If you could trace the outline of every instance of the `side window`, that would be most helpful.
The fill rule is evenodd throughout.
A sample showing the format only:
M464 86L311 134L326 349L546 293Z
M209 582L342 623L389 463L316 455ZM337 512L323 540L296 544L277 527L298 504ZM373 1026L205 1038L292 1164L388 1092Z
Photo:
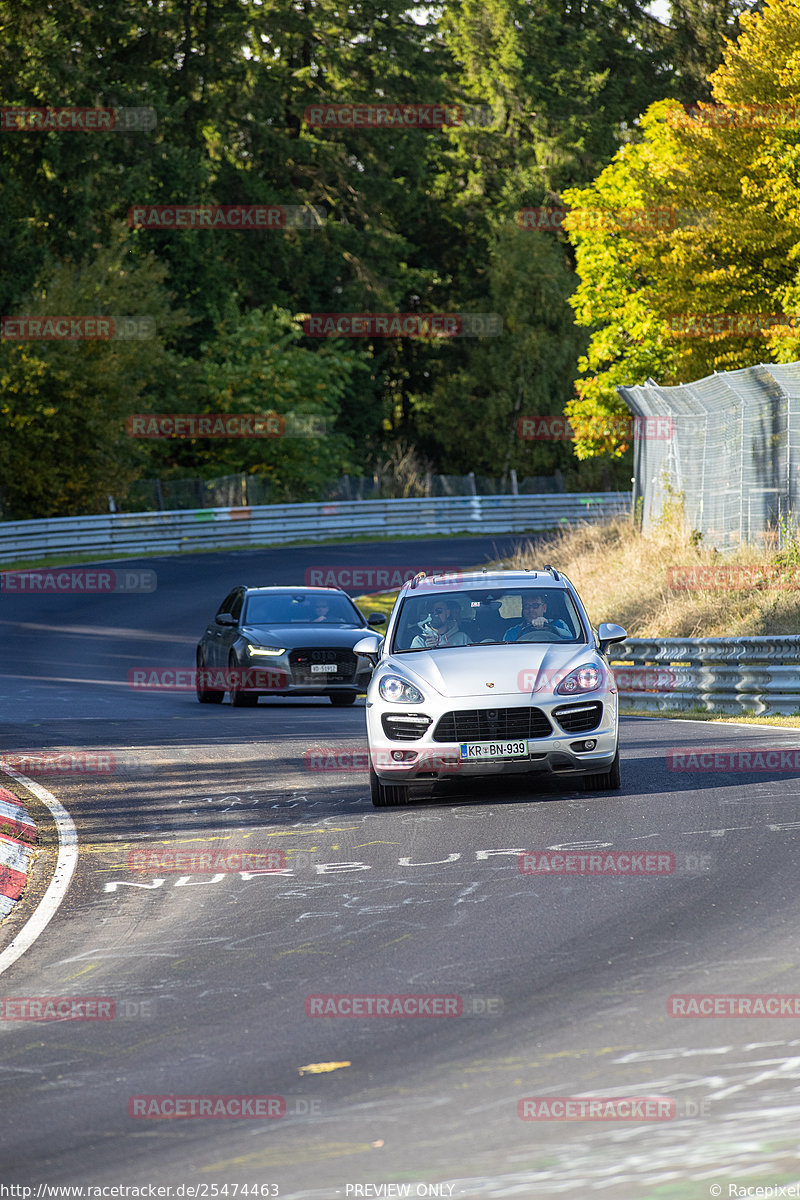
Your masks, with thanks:
M244 593L243 589L237 589L233 594L233 602L231 608L229 610L237 621L240 619L243 605Z
M233 589L223 601L217 611L217 615L224 612L232 612L238 595L240 599L240 610L241 608L241 595L237 589Z

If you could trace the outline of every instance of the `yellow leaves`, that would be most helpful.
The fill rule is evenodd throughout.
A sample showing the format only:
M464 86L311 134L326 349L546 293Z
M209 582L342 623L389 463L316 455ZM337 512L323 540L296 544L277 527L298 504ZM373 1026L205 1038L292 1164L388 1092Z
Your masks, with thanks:
M298 1068L299 1075L327 1073L353 1065L350 1061L341 1061L337 1062L314 1063Z

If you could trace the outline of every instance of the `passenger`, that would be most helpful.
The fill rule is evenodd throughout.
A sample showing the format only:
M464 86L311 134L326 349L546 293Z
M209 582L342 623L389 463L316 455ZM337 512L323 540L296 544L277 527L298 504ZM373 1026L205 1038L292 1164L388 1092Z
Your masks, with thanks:
M471 640L459 627L461 613L459 604L451 598L444 598L434 601L431 612L427 620L422 626L422 632L413 639L410 649L436 648L443 646L462 646L471 644Z
M551 632L561 639L571 639L573 635L567 625L560 619L549 620L546 615L548 599L543 593L529 592L522 596L522 615L523 619L521 623L508 629L502 639L506 642L515 642L528 640L526 635L539 631L546 631Z

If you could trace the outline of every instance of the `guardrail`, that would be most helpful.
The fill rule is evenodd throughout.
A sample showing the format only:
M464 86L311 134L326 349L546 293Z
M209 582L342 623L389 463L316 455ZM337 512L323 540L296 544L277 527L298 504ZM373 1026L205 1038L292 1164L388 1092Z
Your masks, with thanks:
M631 511L632 494L603 492L526 495L469 496L293 504L129 514L125 513L0 523L0 563L68 555L96 555L100 557L270 545L299 541L326 540L350 536L415 537L467 532L492 534L528 533L586 521L599 521Z
M609 653L622 705L647 711L700 708L714 713L765 715L791 715L800 712L800 635L773 635L759 637L659 638L655 639L631 638L621 645L612 647Z

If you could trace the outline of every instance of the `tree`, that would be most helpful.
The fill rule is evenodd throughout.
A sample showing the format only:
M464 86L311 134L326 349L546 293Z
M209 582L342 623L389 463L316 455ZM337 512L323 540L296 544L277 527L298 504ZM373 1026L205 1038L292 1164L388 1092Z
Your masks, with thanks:
M92 261L79 267L69 261L51 268L19 308L19 316L66 317L104 316L118 322L121 317L147 318L138 324L139 337L106 340L2 340L0 346L0 502L5 520L108 511L108 495L120 494L140 472L147 458L125 434L125 418L143 404L149 388L156 389L169 406L182 373L180 362L167 346L185 317L172 311L164 285L165 269L152 258L131 264L124 233L111 248L100 250Z
M367 370L361 359L351 352L325 345L317 352L303 347L301 325L286 310L274 309L268 312L256 309L240 316L230 311L213 341L205 347L201 364L204 396L198 412L215 413L278 414L283 420L276 427L280 436L225 440L198 440L192 447L171 442L161 443L160 457L170 463L188 456L194 469L207 476L237 472L256 474L269 480L273 501L315 499L325 482L351 469L351 440L334 429L342 401ZM322 431L313 437L302 432L304 428Z
M608 441L595 436L602 422L623 409L614 386L641 383L650 375L669 385L770 359L783 362L797 356L800 345L796 329L761 329L757 316L796 312L800 301L796 251L800 240L800 198L795 169L800 77L796 63L800 49L800 3L796 0L768 0L762 13L743 14L741 40L726 47L723 63L710 79L715 105L700 105L698 118L669 102L652 105L642 120L643 142L624 148L589 188L571 190L565 197L580 212L569 219L581 283L571 300L579 323L594 329L569 416L584 427L577 452L584 457L608 448ZM705 314L729 315L714 326L695 319ZM630 210L657 214L641 221ZM618 435L611 440L619 454L623 446Z
M445 471L459 473L472 469L491 475L506 475L512 467L523 474L546 472L555 462L564 468L571 457L567 443L522 441L517 424L520 417L533 413L559 414L571 392L574 365L585 338L575 327L566 301L576 281L567 266L564 247L550 235L509 225L493 241L487 272L489 309L502 317L503 331L500 335L442 342L429 397L419 397L415 404L424 449L442 463Z

